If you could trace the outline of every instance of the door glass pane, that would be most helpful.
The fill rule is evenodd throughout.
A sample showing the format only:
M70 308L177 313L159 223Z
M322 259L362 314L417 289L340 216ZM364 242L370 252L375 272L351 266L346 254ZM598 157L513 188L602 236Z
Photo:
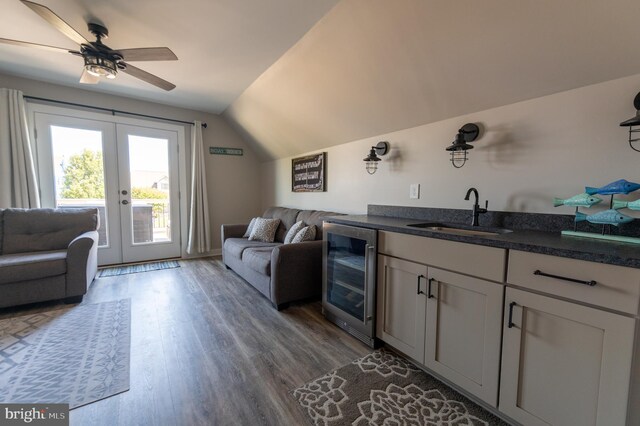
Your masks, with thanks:
M327 232L326 238L328 243L327 262L327 302L348 313L361 321L364 321L365 273L365 259L366 241L359 239Z
M170 201L169 144L167 139L128 135L131 188L131 196L133 240L134 244L171 241Z
M99 246L108 246L107 231L108 226L105 213L105 186L102 143L103 136L101 131L55 126L50 126L54 170L56 207L67 208L79 208L94 207L98 208L100 217L99 238Z

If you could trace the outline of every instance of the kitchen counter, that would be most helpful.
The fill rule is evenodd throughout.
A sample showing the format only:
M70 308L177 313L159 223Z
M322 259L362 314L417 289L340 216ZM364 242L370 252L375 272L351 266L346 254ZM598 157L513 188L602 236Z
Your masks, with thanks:
M560 235L560 231L523 230L515 229L511 233L487 236L452 234L407 226L411 224L429 222L452 223L438 219L426 219L395 217L367 214L369 215L349 215L326 218L327 222L414 235L473 244L558 256L602 263L636 268L640 268L640 245L629 244ZM481 226L478 230L485 230Z

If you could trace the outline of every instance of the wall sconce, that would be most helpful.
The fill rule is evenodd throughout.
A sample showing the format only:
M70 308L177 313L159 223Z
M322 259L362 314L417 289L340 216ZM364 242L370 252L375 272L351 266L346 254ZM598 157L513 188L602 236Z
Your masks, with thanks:
M446 151L449 151L451 156L450 160L455 168L461 168L466 162L468 157L466 152L474 147L468 143L475 141L478 138L480 130L477 124L471 123L467 123L458 131L456 138L451 145L446 148Z
M380 141L376 146L372 146L369 153L367 157L362 160L366 162L366 169L369 174L374 174L377 169L377 163L382 160L377 156L382 156L386 155L389 149L389 143L385 141Z
M638 93L634 100L634 106L636 109L636 115L629 119L620 123L620 126L625 127L629 127L629 137L628 139L630 147L635 151L640 152L640 150L634 147L633 143L640 141L640 138L634 138L634 133L639 133L640 129L634 128L634 126L640 126L640 93Z

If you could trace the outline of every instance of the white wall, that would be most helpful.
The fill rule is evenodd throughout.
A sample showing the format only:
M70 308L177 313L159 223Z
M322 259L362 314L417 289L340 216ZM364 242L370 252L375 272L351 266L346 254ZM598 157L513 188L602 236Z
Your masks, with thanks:
M466 190L472 186L478 188L482 201L488 198L490 210L571 214L571 208L554 208L551 201L554 196L568 197L582 192L585 186L599 186L621 178L640 182L640 153L632 151L628 145L628 128L619 127L620 122L634 116L633 99L640 88L640 73L633 76L597 84L438 122L381 135L328 148L328 190L324 193L291 193L291 157L263 164L263 180L271 190L263 195L263 206L276 205L354 213L364 213L368 204L381 204L449 208L470 208L471 202L463 200ZM454 169L444 148L452 142L458 129L467 122L481 123L486 131L476 143L464 168ZM382 159L377 174L367 175L362 159L367 155L369 148L381 140L389 141L392 151ZM419 200L409 200L410 183L420 183L421 195Z
M200 120L208 124L207 129L203 129L203 137L205 149L211 146L219 146L241 148L245 151L243 156L223 156L206 154L206 163L212 232L212 244L214 249L220 249L220 225L226 223L244 223L261 212L260 197L260 163L254 153L239 136L220 116L202 112L184 109L117 96L101 94L72 87L61 86L18 77L0 74L0 87L22 90L27 95L126 111L187 121ZM186 125L186 146L190 146L190 126ZM188 164L190 160L190 148L187 154ZM188 236L182 235L185 241ZM190 180L186 187L190 188ZM187 217L189 212L183 212Z

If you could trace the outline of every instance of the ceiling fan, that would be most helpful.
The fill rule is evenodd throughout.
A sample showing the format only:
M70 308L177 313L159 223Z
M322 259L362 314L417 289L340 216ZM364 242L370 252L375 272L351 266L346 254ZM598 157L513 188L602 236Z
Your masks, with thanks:
M102 76L113 80L119 71L123 72L167 91L174 89L175 85L152 74L129 64L128 61L153 61L178 60L177 56L167 47L138 48L113 50L101 42L108 37L108 31L106 27L96 23L88 23L88 30L96 37L96 41L90 42L78 32L47 7L27 0L19 0L24 4L73 41L81 46L79 51L22 41L0 38L0 43L36 48L52 51L69 53L84 58L84 68L79 83L90 84L97 84Z

